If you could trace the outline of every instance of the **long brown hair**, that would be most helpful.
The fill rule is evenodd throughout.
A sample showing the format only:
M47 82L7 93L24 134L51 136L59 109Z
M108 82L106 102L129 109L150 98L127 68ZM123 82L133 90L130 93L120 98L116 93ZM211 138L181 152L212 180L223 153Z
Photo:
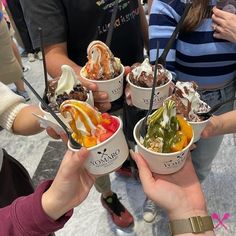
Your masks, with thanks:
M186 32L192 31L200 24L202 20L208 16L209 12L208 3L209 5L209 0L192 0L192 6L189 11L184 21L181 31Z

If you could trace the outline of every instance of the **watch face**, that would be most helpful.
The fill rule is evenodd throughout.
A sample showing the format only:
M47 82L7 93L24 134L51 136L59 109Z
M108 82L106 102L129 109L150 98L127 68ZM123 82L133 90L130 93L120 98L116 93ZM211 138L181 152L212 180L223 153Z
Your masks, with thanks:
M236 14L236 0L217 0L217 7L220 9L231 13Z

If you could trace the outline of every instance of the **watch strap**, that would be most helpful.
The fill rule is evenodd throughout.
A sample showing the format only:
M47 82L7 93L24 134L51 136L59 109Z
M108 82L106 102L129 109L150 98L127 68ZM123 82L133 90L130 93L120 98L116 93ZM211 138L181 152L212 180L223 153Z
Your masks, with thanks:
M213 221L212 223L212 218L209 216L202 216L204 217L198 216L194 216L196 217L191 217L187 219L174 220L169 223L169 225L172 235L182 234L189 233L200 233L208 231L212 231L214 228Z

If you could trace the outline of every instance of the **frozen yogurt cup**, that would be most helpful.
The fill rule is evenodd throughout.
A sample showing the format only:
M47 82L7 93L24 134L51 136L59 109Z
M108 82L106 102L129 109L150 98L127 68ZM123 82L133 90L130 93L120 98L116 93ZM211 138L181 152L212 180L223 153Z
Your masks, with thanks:
M133 105L141 109L148 110L150 102L152 87L154 71L153 65L152 67L147 59L145 59L143 63L139 65L134 67L131 72L127 75L126 79L129 85L130 85L130 89L131 97ZM153 109L156 109L160 107L165 99L169 96L169 91L172 79L172 75L170 71L167 70L162 67L158 67L158 81L157 85L155 89L153 104Z
M128 155L128 148L122 129L122 121L117 117L111 116L107 113L102 114L86 103L72 100L68 100L62 104L60 109L62 114L66 117L69 115L70 119L71 119L69 123L72 131L72 138L83 146L87 147L90 152L88 159L85 165L89 172L96 175L103 175L111 172L115 170L121 166L123 162L127 159ZM70 149L74 149L69 144L68 144Z
M168 98L174 100L176 104L176 109L177 113L183 115L189 123L193 127L194 133L194 142L199 141L200 137L202 131L205 127L209 119L207 120L202 120L202 117L197 115L199 113L206 112L210 110L210 106L200 99L200 95L197 91L197 84L194 82L180 82L178 81L175 86L175 92L172 96Z
M154 128L156 129L157 133L153 132L153 140L155 140L156 144L152 145L150 150L150 146L146 145L145 140L140 135L140 129L144 118L139 121L135 126L133 132L134 138L137 144L136 148L139 153L143 156L152 172L160 174L171 174L180 170L183 166L188 155L189 149L193 142L194 137L192 129L190 125L186 122L182 124L184 118L180 118L181 124L175 117L174 111L171 107L171 109L162 111L162 114L158 112L152 117L152 114L149 118L156 116L157 118ZM184 131L188 132L184 140L185 144L180 147L179 143L182 142L182 139L178 140L177 132L181 133L186 132ZM148 130L146 137L151 138ZM156 135L160 132L160 136ZM172 141L176 139L176 142ZM188 126L187 128L184 126ZM179 151L172 151L177 150Z
M112 102L118 99L122 96L123 92L123 84L124 68L122 64L121 66L121 73L116 77L112 79L106 80L93 80L92 82L96 84L98 88L98 91L102 91L107 93L108 95L108 100L106 101ZM84 66L81 70L80 75L83 79L91 82L91 80L87 79L84 75L84 68L85 70Z
M103 42L99 41L92 41L89 45L87 49L88 61L84 67L80 70L80 76L85 80L95 83L98 87L98 91L103 91L108 93L108 101L111 102L116 100L122 96L123 92L123 82L124 68L120 61L120 59L115 57L114 56L111 51Z
M61 69L62 71L60 78L52 80L49 83L49 90L47 95L49 103L48 105L52 108L52 109L64 123L68 126L68 120L63 117L60 113L59 108L62 103L66 100L73 99L84 101L88 103L92 106L94 105L93 96L92 92L83 87L77 77L74 71L70 66L66 65L62 65ZM42 112L43 112L46 119L47 120L54 123L54 124L59 125L53 116L43 108L42 104L40 102L39 106Z
M201 121L197 121L193 122L189 121L187 122L192 126L194 134L194 138L193 143L197 142L201 137L201 134L203 130L206 126L209 121L209 119Z
M114 171L120 167L124 162L127 158L129 154L129 151L125 138L122 128L122 120L117 117L113 117L119 121L120 125L118 129L110 138L99 144L93 147L88 148L89 152L88 158L85 163L85 167L91 174L96 175L105 175ZM68 146L70 150L76 151L71 147L69 143L68 142Z

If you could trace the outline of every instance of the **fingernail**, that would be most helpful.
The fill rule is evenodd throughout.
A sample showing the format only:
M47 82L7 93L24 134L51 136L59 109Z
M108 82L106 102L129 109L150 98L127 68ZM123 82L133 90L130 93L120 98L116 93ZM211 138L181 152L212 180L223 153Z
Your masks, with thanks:
M107 93L103 93L102 95L101 93L101 99L107 99L108 98L108 94Z

